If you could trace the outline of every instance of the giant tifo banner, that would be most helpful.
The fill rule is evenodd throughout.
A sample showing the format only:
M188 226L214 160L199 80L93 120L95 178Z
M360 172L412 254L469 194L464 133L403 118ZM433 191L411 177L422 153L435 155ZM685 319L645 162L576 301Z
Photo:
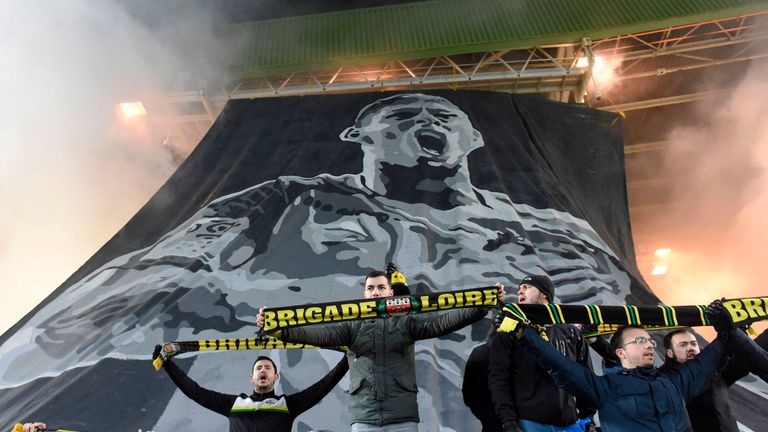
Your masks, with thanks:
M439 91L423 93L373 93L231 101L189 159L125 227L49 298L0 338L0 427L7 429L16 421L38 419L75 430L225 430L227 419L196 405L179 392L164 372L155 372L150 361L154 345L165 341L255 337L258 308L329 302L362 296L363 275L394 262L407 277L412 292L417 295L505 283L512 293L525 274L548 274L555 282L557 302L608 305L656 303L636 269L626 199L621 125L617 115L541 99L490 92ZM424 431L479 431L479 425L462 403L460 389L465 360L472 347L485 340L490 326L488 319L445 337L419 342L416 347L420 412ZM266 351L224 351L181 357L174 360L203 386L228 394L251 393L250 369L256 354L272 354L280 370L279 394L299 391L324 375L343 354L323 349L286 349ZM294 427L298 432L314 429L347 430L348 377L320 404L298 418Z

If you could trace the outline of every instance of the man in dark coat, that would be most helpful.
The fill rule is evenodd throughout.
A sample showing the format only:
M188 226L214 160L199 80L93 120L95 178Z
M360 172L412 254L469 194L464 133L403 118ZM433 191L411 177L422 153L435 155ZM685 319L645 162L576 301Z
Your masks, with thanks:
M728 387L751 372L752 364L745 355L735 355L727 361L725 366L707 389L686 406L694 432L738 432L739 428L730 403L728 392ZM696 358L700 353L700 348L698 342L691 329L675 329L665 335L664 342L666 361L658 370L664 372L675 370L681 365ZM768 337L762 336L760 340L764 343L768 343Z
M533 432L553 427L584 432L589 417L596 411L582 404L577 407L577 400L570 394L560 389L545 370L540 366L534 357L523 351L510 334L502 332L495 337L490 345L489 385L495 410L505 432ZM545 332L548 342L565 356L587 368L591 368L587 344L579 328L570 324L547 327ZM518 304L547 304L554 300L555 287L549 278L543 275L529 275L522 279L518 291Z
M497 336L495 332L490 335L487 343L484 343L474 348L467 360L464 372L462 387L463 400L465 404L476 418L481 422L482 428L482 432L502 432L502 426L494 408L488 381L491 339Z
M737 355L745 357L745 362L750 365L750 372L758 376L768 384L768 353L766 350L768 346L768 329L757 338L753 341L744 332L736 332L736 336L728 340L728 348Z

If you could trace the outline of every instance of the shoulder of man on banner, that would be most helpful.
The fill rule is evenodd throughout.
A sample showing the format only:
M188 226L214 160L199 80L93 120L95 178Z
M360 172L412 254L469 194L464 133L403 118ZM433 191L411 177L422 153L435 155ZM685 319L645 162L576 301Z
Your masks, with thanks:
M639 306L629 305L617 306L595 305L526 304L508 303L503 306L502 319L498 330L504 332L514 332L520 323L539 325L566 324L564 323L590 325L590 331L585 331L584 336L588 337L613 333L622 326L631 325L642 326L649 330L657 330L712 325L706 314L707 305L677 306L660 305L654 306ZM768 319L768 297L749 297L751 298L722 299L723 306L735 324L749 329L750 333L754 335L754 331L749 327L752 323Z

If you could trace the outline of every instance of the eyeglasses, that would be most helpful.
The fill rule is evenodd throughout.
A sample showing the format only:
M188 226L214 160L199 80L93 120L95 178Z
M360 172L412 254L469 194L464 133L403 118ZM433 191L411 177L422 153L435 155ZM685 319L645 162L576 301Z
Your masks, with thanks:
M622 348L626 346L627 345L634 343L640 346L650 343L652 347L656 348L657 344L656 341L652 339L641 336L640 336L622 345Z

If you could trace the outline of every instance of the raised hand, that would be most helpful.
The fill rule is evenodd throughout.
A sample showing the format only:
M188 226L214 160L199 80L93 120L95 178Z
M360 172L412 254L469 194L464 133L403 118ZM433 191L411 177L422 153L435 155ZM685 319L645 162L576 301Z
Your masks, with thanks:
M719 338L726 339L730 333L735 327L731 315L726 309L723 303L724 298L722 299L718 299L712 302L705 310L705 314L710 321L717 332Z
M265 307L261 307L257 316L256 321L256 325L261 328L263 328L265 323L265 319L264 315Z
M165 361L181 353L181 346L177 343L167 342L162 345L155 345L153 353L153 361L159 357L161 357Z
M389 275L390 275L395 272L399 271L398 267L393 263L391 262L389 263L388 263L385 269L385 272Z
M47 428L46 424L42 422L35 422L33 423L25 423L22 428L23 432L28 432L45 431Z

